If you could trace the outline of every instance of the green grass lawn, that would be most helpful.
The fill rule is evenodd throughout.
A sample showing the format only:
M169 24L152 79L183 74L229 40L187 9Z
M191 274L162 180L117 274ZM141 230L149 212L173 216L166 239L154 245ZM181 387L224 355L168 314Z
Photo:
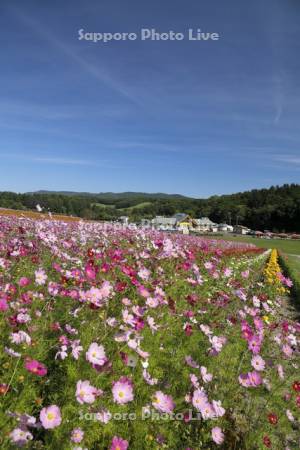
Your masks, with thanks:
M300 257L289 255L288 256L288 264L291 268L297 275L300 280Z
M90 205L93 206L97 206L103 208L115 208L115 205L107 204L105 204L97 202L98 203L94 203Z

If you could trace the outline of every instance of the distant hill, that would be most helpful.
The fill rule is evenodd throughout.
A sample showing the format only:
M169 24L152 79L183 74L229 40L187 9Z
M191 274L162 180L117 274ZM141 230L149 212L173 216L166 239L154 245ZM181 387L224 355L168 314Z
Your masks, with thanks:
M40 195L47 194L73 196L96 197L100 199L103 198L107 199L116 200L125 198L138 198L136 197L153 199L170 198L175 198L186 199L191 197L184 196L179 194L153 193L135 192L128 192L116 193L112 192L90 193L88 192L58 191L40 190L38 191L30 192L26 193L31 195L38 194L42 194Z
M38 203L45 211L49 210L54 213L65 214L97 220L115 220L124 215L129 216L130 220L138 222L143 218L149 219L157 215L171 216L179 212L187 213L196 218L205 216L218 223L242 224L256 230L265 230L287 232L300 232L300 184L286 184L282 186L272 186L267 189L259 189L228 195L213 196L206 199L196 199L177 194L130 192L116 193L110 192L96 193L59 191L55 192L42 190L37 192L19 194L8 192L0 192L0 207L18 209L35 210Z

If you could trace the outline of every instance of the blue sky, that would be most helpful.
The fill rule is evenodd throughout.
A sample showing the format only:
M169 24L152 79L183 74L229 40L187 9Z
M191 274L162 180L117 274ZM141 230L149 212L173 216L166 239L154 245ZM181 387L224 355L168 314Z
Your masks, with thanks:
M253 0L247 3L236 0L163 0L132 0L46 1L2 0L0 6L0 42L1 60L0 83L0 189L22 192L41 189L104 192L138 191L178 193L202 197L300 181L300 3L296 0ZM176 31L186 34L189 28L220 33L219 41L140 41L115 41L104 44L78 40L78 29L94 32L131 32L139 34L141 28L153 28L161 32Z

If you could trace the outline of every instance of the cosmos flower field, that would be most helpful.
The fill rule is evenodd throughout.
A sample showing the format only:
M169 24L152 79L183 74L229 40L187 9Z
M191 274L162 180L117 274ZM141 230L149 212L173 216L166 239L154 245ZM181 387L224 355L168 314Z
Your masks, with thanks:
M0 316L1 334L0 357L0 448L119 450L167 449L171 450L228 449L300 449L300 370L299 343L300 327L288 298L291 281L280 272L276 251L263 251L251 245L202 239L198 237L164 234L152 231L108 228L99 223L44 221L11 217L0 217Z

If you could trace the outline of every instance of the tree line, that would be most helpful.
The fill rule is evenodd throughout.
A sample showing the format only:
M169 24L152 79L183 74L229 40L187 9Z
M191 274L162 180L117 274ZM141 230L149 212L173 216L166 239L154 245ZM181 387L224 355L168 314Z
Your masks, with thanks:
M59 193L47 191L19 194L11 192L0 192L0 207L21 210L36 210L36 206L40 205L44 211L49 211L53 213L64 214L95 220L117 220L122 216L127 215L131 221L138 222L143 218L150 219L157 215L171 216L178 212L186 213L196 218L205 216L217 223L243 224L254 230L268 230L276 232L300 232L300 184L286 184L282 186L272 186L267 189L258 189L229 195L213 196L206 199L195 199L178 195L135 193L130 192L118 194L110 193L95 194L83 193Z

